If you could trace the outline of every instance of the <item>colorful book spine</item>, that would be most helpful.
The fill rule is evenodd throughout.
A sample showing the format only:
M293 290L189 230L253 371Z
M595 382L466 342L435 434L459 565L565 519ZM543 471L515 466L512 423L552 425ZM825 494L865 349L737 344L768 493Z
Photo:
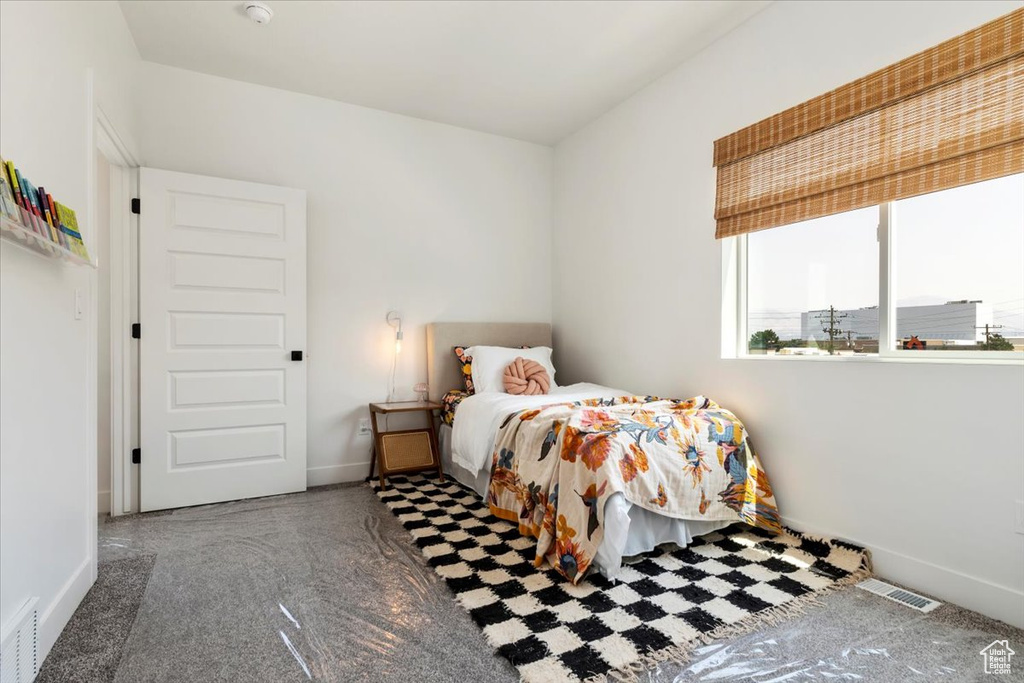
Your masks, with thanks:
M52 240L53 236L47 224L42 205L40 201L38 189L32 181L28 181L29 192L40 233L48 239Z
M56 232L61 244L66 248L70 248L70 244L64 233L62 232L58 214L56 208L52 195L45 193L44 198L46 203L54 224Z
M47 201L47 195L43 186L36 188L36 199L40 209L41 216L50 235L50 240L64 247L64 243L60 236L55 224L54 218L51 214L49 205Z
M20 224L21 220L20 214L13 190L8 178L7 163L0 157L0 212L8 219Z
M13 162L7 161L6 166L7 173L16 202L19 207L24 208L24 201L18 180L18 176Z
M17 197L23 219L23 224L33 232L38 232L35 224L27 194L27 189L19 171L12 164L10 167L10 175L17 190Z
M26 204L25 208L32 223L32 227L35 232L48 238L49 236L44 233L40 225L39 218L39 213L34 189L31 183L18 170L19 176L19 183L21 187Z
M40 198L46 207L47 211L51 218L54 233L59 243L66 248L70 246L60 229L59 219L52 203L52 198L47 192L43 191Z
M42 204L40 200L39 191L32 181L29 181L30 194L34 208L40 231L43 235L52 241L54 236L47 224Z

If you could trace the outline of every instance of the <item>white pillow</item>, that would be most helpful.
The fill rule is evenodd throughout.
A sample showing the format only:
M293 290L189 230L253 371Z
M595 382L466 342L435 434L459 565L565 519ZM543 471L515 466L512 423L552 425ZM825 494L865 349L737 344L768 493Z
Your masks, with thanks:
M503 373L506 367L518 357L536 361L547 370L550 380L550 389L556 388L555 377L555 370L551 361L552 348L546 347L535 347L527 349L489 346L474 346L466 349L465 354L472 357L472 377L475 393L504 393Z

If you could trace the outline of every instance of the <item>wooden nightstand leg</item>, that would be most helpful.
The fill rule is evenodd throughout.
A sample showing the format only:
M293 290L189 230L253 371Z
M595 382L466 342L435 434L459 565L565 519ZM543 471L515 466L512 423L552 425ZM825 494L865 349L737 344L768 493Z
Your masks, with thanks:
M379 473L379 479L381 491L386 490L386 486L384 466L382 459L382 451L376 416L376 412L371 412L371 425L373 434L374 446L374 458L377 462ZM371 477L373 465L371 461Z

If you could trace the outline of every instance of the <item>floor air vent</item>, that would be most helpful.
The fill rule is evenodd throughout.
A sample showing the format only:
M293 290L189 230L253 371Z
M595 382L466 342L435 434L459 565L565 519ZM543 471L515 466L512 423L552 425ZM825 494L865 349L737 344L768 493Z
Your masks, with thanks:
M0 683L31 683L38 672L38 613L36 607L39 598L31 598L10 621L9 629L4 631L2 643L0 643Z
M930 612L942 604L936 601L873 578L856 584L859 588L902 604L922 612Z

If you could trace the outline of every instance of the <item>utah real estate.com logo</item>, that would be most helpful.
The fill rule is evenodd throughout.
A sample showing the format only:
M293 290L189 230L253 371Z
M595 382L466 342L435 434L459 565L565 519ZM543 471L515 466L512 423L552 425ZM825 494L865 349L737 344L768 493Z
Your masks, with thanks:
M1008 640L996 640L980 651L980 655L984 658L984 673L998 675L1011 673L1011 659L1015 653L1009 646Z

